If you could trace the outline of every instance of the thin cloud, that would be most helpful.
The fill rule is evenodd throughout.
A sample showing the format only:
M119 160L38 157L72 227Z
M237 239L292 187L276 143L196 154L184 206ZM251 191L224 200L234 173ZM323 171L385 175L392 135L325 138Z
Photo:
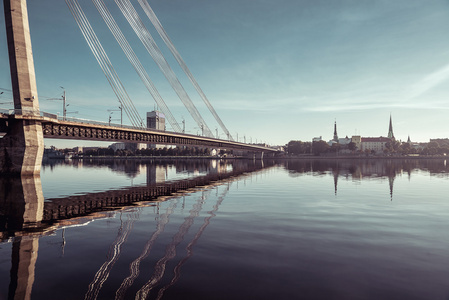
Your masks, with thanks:
M417 83L413 85L413 86L408 94L408 98L415 98L420 96L433 88L443 82L449 78L449 64L447 64L447 65L437 71L426 76L421 80Z
M449 108L446 103L440 103L436 102L430 103L387 103L382 102L382 103L353 104L339 105L328 105L316 106L304 108L305 111L318 112L326 112L349 111L359 111L376 109L391 108L396 108L419 109L424 109L428 110L431 109L444 110L448 110Z

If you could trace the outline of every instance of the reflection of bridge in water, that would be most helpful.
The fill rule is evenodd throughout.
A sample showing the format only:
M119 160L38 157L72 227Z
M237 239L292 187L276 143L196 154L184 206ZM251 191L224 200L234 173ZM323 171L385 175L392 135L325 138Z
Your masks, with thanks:
M41 184L40 177L33 177L5 178L1 181L2 185L0 191L3 197L0 207L2 214L0 221L0 230L5 238L12 233L30 228L34 231L41 226L44 228L59 220L82 216L101 211L111 210L130 205L140 205L144 202L153 201L161 197L173 196L181 192L189 192L189 190L199 186L206 186L219 181L256 171L266 166L272 165L273 161L243 160L234 160L223 164L222 168L216 168L212 171L205 167L206 175L165 182L161 176L156 175L156 167L147 167L147 181L146 185L85 194L53 199L44 199Z
M107 260L99 269L87 291L86 299L95 299L103 284L107 280L110 271L120 255L121 247L125 243L135 221L138 217L142 206L153 206L169 197L178 197L184 194L203 190L184 222L167 247L166 252L156 265L156 270L151 280L142 287L141 295L147 295L164 274L166 265L176 254L176 247L186 234L201 210L203 204L212 188L237 180L243 176L248 176L268 166L274 166L274 161L263 162L256 160L237 160L232 163L232 169L225 172L218 172L178 181L158 183L135 187L62 198L44 202L40 180L40 177L31 177L11 178L3 181L0 191L4 199L0 204L0 222L1 240L13 239L11 279L9 293L10 298L25 299L30 297L34 278L34 271L38 253L40 236L54 233L56 229L87 223L95 219L113 217L112 211L125 209L134 211L120 229L110 249ZM158 219L156 229L139 256L130 264L130 273L117 291L117 299L122 299L130 285L138 275L141 260L148 256L157 238L163 231L178 200L174 200L163 214ZM175 267L175 275L169 284L159 292L161 297L165 290L175 283L179 279L181 266L193 255L193 247L214 216L228 189L219 198L188 245L187 254Z

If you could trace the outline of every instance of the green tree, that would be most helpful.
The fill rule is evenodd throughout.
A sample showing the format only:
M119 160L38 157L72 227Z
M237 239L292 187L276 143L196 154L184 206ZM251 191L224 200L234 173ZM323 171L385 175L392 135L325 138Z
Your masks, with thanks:
M324 141L319 141L317 142L313 142L312 144L312 148L313 154L318 156L319 155L328 151L329 147L329 145Z
M304 142L297 140L292 140L286 145L287 153L290 154L296 155L310 153L310 150L311 146L310 142Z
M403 155L405 155L410 154L412 150L410 144L408 143L402 143L399 148L399 152Z
M338 153L341 147L342 146L338 143L333 143L329 150L329 151L334 153Z
M352 151L355 151L357 148L355 143L354 142L350 142L348 145L348 149Z

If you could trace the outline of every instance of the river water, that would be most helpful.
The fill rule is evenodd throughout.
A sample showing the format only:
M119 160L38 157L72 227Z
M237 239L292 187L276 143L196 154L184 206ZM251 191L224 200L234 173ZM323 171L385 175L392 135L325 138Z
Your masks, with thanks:
M24 180L3 179L1 186L0 243L0 299L174 299L449 299L449 167L444 160L373 160L297 160L275 161L213 160L159 161L121 160L52 162L44 164L40 179ZM29 222L37 216L43 220L38 223ZM168 196L181 187L185 190Z

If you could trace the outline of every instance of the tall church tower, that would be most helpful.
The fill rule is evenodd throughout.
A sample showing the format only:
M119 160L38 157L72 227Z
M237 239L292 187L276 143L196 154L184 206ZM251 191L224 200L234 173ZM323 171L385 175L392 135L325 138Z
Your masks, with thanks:
M390 116L390 120L389 125L388 138L393 139L395 139L393 132L392 120L391 113Z
M335 120L334 127L334 131L333 140L336 142L338 142L337 127L336 122Z

